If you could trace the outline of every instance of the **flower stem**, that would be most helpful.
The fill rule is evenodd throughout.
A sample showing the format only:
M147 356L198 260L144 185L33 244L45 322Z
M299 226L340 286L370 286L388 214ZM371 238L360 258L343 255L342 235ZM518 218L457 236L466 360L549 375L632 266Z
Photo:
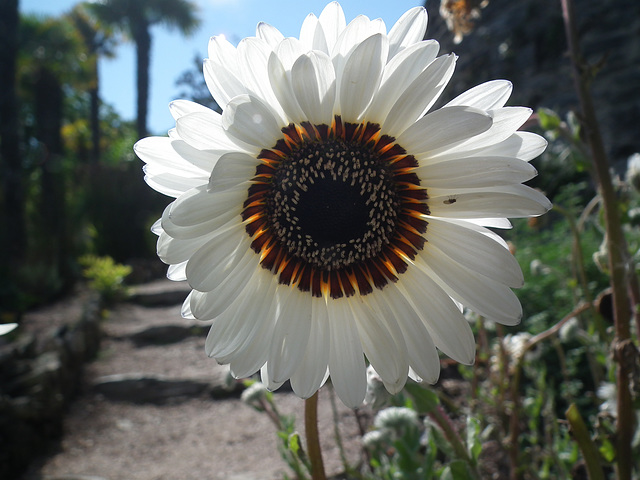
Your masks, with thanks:
M617 202L609 169L609 164L600 133L594 107L588 86L590 80L587 66L583 63L579 48L573 4L572 0L561 0L565 29L574 71L576 87L582 110L584 132L590 147L595 174L602 200L607 238L608 258L613 296L615 331L615 336L612 347L614 357L618 362L616 375L617 381L617 424L616 441L617 475L619 480L631 480L632 464L631 443L634 429L634 419L629 384L630 364L624 357L624 352L635 348L631 342L630 323L630 303L628 295L628 256L626 244L621 225Z
M305 429L307 441L307 451L311 464L311 468L312 480L326 480L326 478L319 439L317 410L318 398L318 391L313 396L305 400Z
M566 412L566 416L571 428L573 436L576 440L585 460L589 480L605 480L604 474L599 460L600 454L596 446L592 440L586 425L575 404L572 403Z
M480 479L476 463L470 456L462 440L456 431L449 417L441 406L438 405L428 413L431 418L442 430L449 443L453 448L458 459L463 460L467 465L472 479Z

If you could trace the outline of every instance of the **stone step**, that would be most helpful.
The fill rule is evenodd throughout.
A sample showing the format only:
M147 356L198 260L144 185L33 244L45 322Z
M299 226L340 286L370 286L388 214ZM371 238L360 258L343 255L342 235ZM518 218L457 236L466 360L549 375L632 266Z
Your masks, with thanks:
M162 279L148 283L131 287L131 293L129 301L140 305L152 307L170 306L183 303L183 302L191 290L187 282L176 282L166 279Z
M100 377L94 380L91 389L94 393L99 394L112 401L140 404L154 404L177 403L191 398L208 396L213 399L220 399L234 397L238 397L244 388L243 384L237 381L229 382L225 375L215 375L205 378L168 378L163 376L144 373L129 373L127 374L117 374Z
M167 345L177 343L193 336L205 337L209 329L209 326L196 324L188 325L163 325L153 326L134 333L127 337L138 347L154 345Z

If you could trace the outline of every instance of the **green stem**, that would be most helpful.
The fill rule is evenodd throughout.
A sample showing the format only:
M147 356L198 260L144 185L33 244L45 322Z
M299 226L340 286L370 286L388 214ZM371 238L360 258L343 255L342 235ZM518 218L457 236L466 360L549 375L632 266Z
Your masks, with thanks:
M594 168L602 200L607 237L608 257L613 295L615 334L612 349L618 363L616 375L617 383L617 426L616 430L617 470L618 480L630 480L632 475L632 460L631 445L634 428L634 420L629 383L630 366L623 356L624 351L628 350L630 342L630 303L628 295L628 285L627 270L629 265L627 251L620 220L617 201L609 170L609 165L588 86L589 80L579 49L573 4L571 0L561 0L566 34L573 66L576 86L581 105L585 134L590 146Z
M591 438L586 425L575 404L571 404L566 412L566 416L571 428L572 433L583 455L587 470L589 480L604 480L605 478L599 459L600 455L598 450Z
M519 480L522 476L518 468L519 450L519 442L518 442L520 431L519 425L520 405L520 384L522 376L522 371L526 354L539 343L551 337L559 332L562 326L572 318L591 308L591 304L585 303L578 306L561 320L553 326L529 339L520 351L519 356L515 358L515 365L513 374L510 382L511 390L512 409L510 419L509 437L510 473L510 480Z
M318 391L313 396L305 400L305 428L307 443L307 451L311 464L311 468L312 480L326 480L324 466L319 438L317 410L318 400Z
M437 405L436 407L429 411L428 415L432 418L444 433L449 443L453 448L458 458L466 462L472 475L472 478L480 480L480 477L476 463L470 456L462 440L454 428L450 419L440 405Z

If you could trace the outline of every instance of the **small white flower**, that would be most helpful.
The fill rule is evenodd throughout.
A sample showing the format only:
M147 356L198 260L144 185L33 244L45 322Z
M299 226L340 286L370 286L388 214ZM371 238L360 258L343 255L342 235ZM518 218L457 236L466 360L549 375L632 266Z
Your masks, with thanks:
M367 389L364 401L365 404L369 406L374 410L380 409L382 407L387 404L390 398L390 394L385 387L382 379L370 364L367 368Z
M359 16L348 24L339 3L329 3L318 17L310 13L302 25L300 38L286 38L275 28L261 22L254 37L243 39L236 48L222 36L212 37L204 67L205 80L223 114L184 100L170 104L176 123L168 138L150 137L137 142L135 151L145 162L146 180L155 190L176 198L152 229L158 236L158 254L169 266L168 277L188 281L193 290L183 306L183 316L214 321L206 341L206 354L229 366L238 379L262 370L263 382L272 390L289 379L295 394L307 399L330 377L337 393L347 406L359 406L366 394L366 356L391 394L401 391L408 377L435 383L439 374L438 349L459 362L471 364L475 356L475 340L461 309L462 305L495 322L510 325L519 323L523 310L511 289L523 285L522 272L503 239L485 227L509 228L507 217L526 217L544 214L551 206L543 194L521 184L537 174L530 161L543 151L547 142L538 135L517 130L532 114L529 108L504 107L513 86L502 79L478 85L436 110L431 111L454 72L456 55L438 55L438 42L423 39L427 23L426 9L417 7L406 12L388 32L383 22Z
M628 158L627 165L626 180L636 191L640 192L640 153L635 153Z
M374 427L380 430L387 430L396 438L401 437L409 428L416 427L420 425L416 411L405 407L389 407L379 412L374 419Z
M366 433L362 438L362 442L364 447L370 450L374 450L384 448L387 446L390 440L390 433L386 430L373 430Z
M5 324L0 324L0 336L5 335L11 332L17 328L19 324L15 323L9 323Z
M263 400L267 394L267 390L266 386L262 383L256 381L244 390L241 395L241 400L248 405L255 407L262 408L261 400Z

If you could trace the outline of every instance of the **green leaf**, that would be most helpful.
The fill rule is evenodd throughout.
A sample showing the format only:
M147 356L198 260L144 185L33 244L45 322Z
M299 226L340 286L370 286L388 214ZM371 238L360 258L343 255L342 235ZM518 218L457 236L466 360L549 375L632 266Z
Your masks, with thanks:
M602 444L599 449L600 452L607 462L612 462L616 455L615 446L606 438L602 440Z
M539 122L542 128L547 131L553 131L557 130L560 125L561 120L557 113L552 110L544 108L540 108L537 112L539 118Z
M479 420L473 417L469 416L467 418L467 445L470 456L476 463L482 450L482 442L480 436L480 431L481 429Z
M427 414L436 408L440 404L437 394L430 389L424 388L415 383L406 383L405 389L414 399L416 411L420 414Z
M440 480L473 480L470 473L465 462L461 460L457 460L452 462L444 468L440 477Z
M292 433L288 438L288 445L289 449L293 454L297 456L300 449L300 438L298 434L296 433Z

